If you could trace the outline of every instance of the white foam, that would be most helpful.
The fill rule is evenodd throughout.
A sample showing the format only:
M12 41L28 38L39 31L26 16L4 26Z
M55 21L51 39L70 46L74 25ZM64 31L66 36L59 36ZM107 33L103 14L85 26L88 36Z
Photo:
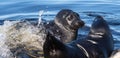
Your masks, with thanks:
M5 25L0 26L0 58L13 58L12 55L12 54L9 48L6 44L7 39L6 38L6 34L5 34L7 30L8 27L15 23L16 22L12 22L10 23L9 21L5 21L4 24Z
M39 48L41 51L43 48L43 44L45 40L46 34L44 29L42 28L40 28L36 27L28 22L19 23L21 22L19 21L5 21L3 26L2 24L0 27L0 58L13 58L12 55L11 50L10 52L10 48L12 48L16 46L18 45L16 44L23 44L29 46L33 46Z

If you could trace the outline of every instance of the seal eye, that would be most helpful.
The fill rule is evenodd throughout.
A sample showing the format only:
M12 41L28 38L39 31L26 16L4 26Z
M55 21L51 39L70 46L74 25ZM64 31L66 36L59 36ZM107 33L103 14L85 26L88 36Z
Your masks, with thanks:
M69 15L67 19L70 21L73 20L73 15Z

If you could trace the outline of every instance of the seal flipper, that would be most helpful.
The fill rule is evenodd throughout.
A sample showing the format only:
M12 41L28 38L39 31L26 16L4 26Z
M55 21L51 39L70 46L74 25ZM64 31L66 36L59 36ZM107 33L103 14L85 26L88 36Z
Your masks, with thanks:
M106 51L108 53L108 57L113 50L114 45L113 44L113 38L109 27L107 23L103 18L102 16L97 16L94 21L90 30L89 36L92 38L90 39L98 43L98 45L102 46Z
M64 58L62 56L63 52L61 52L65 50L65 44L64 44L52 35L52 34L48 32L46 40L43 47L44 55L45 58Z
M99 33L110 34L107 36L111 35L110 30L110 29L107 23L103 18L102 16L98 16L94 19L91 29L91 33Z

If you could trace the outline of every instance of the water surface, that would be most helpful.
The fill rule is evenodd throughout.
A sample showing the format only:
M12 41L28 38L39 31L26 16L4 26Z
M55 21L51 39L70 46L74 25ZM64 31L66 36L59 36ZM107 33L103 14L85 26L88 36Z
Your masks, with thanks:
M82 35L86 34L85 35L89 32L89 27L91 26L92 22L94 19L94 17L91 17L86 14L95 14L103 16L104 18L108 23L111 29L112 34L113 34L115 45L115 49L118 48L120 48L120 1L110 0L91 0L93 1L85 0L63 0L65 1L57 0L58 1L54 0L26 0L0 0L0 24L3 25L5 19L6 20L21 20L27 18L38 18L39 16L39 11L43 10L45 12L42 14L42 18L46 20L53 20L56 14L62 9L70 9L78 13L79 13L79 14L81 18L85 23L85 25L88 27L84 27L87 29L82 29L82 31L80 30L78 34L84 34Z

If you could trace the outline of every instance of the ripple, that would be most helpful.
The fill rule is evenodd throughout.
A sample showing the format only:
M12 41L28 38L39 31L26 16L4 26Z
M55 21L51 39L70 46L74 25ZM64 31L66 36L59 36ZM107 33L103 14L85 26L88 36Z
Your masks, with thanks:
M0 17L2 19L7 19L11 17L21 16L22 15L27 16L34 15L32 14L37 15L39 14L37 13L15 13L13 14L9 14L1 16Z

